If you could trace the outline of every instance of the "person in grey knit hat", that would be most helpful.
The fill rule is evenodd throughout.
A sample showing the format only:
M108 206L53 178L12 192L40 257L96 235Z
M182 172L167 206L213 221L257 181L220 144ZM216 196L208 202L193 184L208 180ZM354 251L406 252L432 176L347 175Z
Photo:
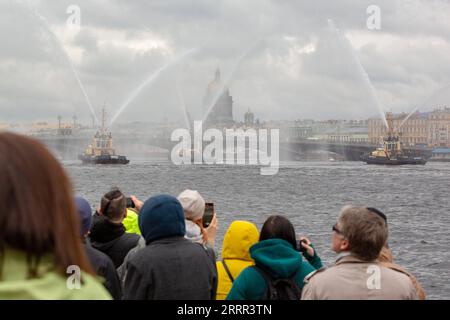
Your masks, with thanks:
M185 238L198 243L214 248L215 241L217 230L217 219L215 213L210 225L206 228L204 228L202 219L205 211L205 201L198 191L186 189L177 198L183 208L185 218L186 230Z

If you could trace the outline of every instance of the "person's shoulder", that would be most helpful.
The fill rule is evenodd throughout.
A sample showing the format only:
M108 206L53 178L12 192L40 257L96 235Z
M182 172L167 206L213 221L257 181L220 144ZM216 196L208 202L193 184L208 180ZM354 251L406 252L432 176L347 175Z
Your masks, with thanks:
M137 245L138 242L141 237L140 235L133 233L124 233L121 237L122 240L127 242L128 243Z
M326 281L329 277L333 275L333 273L337 270L337 266L333 266L328 268L324 267L320 269L311 271L311 272L304 277L304 283L305 285L311 282L322 281Z
M304 283L306 284L310 282L311 282L312 279L316 279L319 274L324 272L322 271L324 270L315 270L311 272L304 277Z
M180 246L183 246L186 251L185 253L188 254L195 254L215 261L215 257L216 257L214 249L212 248L199 243L190 241L186 239L182 239L184 240L180 240Z
M252 282L261 283L265 283L265 277L262 272L261 274L262 269L255 265L251 265L243 269L241 273L239 274L239 278L242 278L242 280Z
M106 265L110 262L112 263L110 257L103 252L95 248L90 245L85 245L85 250L91 263L97 267L105 266Z
M418 292L416 286L414 277L401 268L390 268L381 264L381 275L385 282L395 288L396 292L400 294L404 297L408 297L414 299L418 297Z
M393 267L389 267L388 265L380 264L381 269L384 275L393 281L397 281L406 284L412 283L410 275L404 270L401 268L397 266L393 265Z

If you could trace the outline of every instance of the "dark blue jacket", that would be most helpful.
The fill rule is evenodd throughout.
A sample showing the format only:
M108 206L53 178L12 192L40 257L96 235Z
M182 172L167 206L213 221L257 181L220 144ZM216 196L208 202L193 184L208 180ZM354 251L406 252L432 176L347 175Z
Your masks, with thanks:
M146 201L139 214L139 226L146 241L146 247L136 251L130 259L125 261L124 299L136 299L159 300L167 299L174 300L210 300L215 298L217 286L217 271L214 259L201 244L194 243L184 238L185 232L184 211L176 198L166 195L159 195Z
M120 300L122 297L122 292L120 283L118 275L115 267L111 259L107 255L96 249L92 247L88 240L85 244L85 251L91 264L93 267L96 274L104 279L104 285L111 295L115 300Z

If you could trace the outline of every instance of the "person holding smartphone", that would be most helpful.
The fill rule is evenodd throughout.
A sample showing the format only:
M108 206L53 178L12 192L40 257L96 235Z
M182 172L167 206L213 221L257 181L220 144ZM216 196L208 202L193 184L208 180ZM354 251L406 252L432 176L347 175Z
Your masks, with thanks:
M217 219L213 203L206 203L204 199L198 191L186 189L177 197L183 208L185 217L186 231L185 237L193 242L199 243L210 248L214 248L217 229Z

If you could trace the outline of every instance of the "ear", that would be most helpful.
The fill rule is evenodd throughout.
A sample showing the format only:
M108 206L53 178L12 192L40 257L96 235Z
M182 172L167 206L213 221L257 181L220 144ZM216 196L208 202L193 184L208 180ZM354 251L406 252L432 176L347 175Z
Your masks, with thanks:
M343 251L348 251L349 247L349 243L348 240L344 239L341 242L340 246L340 250Z

